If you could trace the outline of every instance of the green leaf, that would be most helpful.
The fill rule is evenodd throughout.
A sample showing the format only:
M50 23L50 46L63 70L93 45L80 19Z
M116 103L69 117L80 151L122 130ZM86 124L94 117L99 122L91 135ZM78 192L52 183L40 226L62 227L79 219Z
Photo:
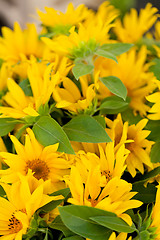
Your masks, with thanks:
M150 156L151 160L151 162L155 163L160 162L160 142L156 142L153 146L151 150Z
M4 136L6 135L13 130L16 125L17 124L22 122L13 118L0 118L0 136Z
M97 122L94 118L88 115L79 115L81 116L77 116L65 125L63 127L64 130L71 141L84 142L96 143L105 142L110 142L111 140L107 134L105 130L102 126L102 125Z
M19 85L22 89L26 96L33 96L33 94L30 83L28 78L26 79L25 79L19 83Z
M39 210L40 212L45 213L50 212L62 203L63 199L61 200L54 200L45 205L41 208Z
M156 191L157 191L156 187L152 184L148 183L146 187L144 186L144 182L135 182L137 183L133 183L132 188L132 190L138 192L133 198L141 201L144 203L150 203L155 201Z
M99 209L85 206L71 205L70 206L60 207L58 207L62 220L67 227L68 228L75 233L83 237L88 238L94 240L107 240L112 232L110 230L104 227L99 225L90 219L91 217L100 216L116 216L116 214Z
M128 51L133 45L134 44L124 43L113 43L109 44L105 44L101 46L101 49L109 52L116 56L118 56L123 53Z
M0 186L0 197L4 197L6 194L6 193L1 185Z
M108 97L103 101L98 110L101 110L101 114L115 114L120 112L125 111L128 106L129 102L129 98L125 101L119 97L117 96L111 96L109 97Z
M77 80L82 76L88 74L92 72L94 68L94 66L90 64L86 64L81 62L77 62L76 64L75 62L75 65L72 70L73 72L73 74Z
M153 64L154 65L150 66L149 71L150 69L151 73L152 71L158 80L160 77L160 59L159 58L155 58L155 60L154 58L152 62Z
M62 189L52 193L53 194L49 194L50 196L54 196L63 195L65 199L66 197L67 199L68 194L69 196L70 190L69 188L65 188L63 189Z
M136 124L142 119L140 115L136 115L136 117L133 113L133 110L129 108L123 112L122 112L121 116L122 114L122 118L124 121L128 121L129 123L129 125Z
M39 120L34 124L33 129L33 131L37 139L41 144L45 146L52 145L56 143L59 143L58 151L60 152L64 152L70 154L75 154L73 149L72 148L68 138L66 134L61 127L55 120L48 116L43 116L39 118Z
M160 141L160 133L159 135L160 129L160 120L155 120L151 121L151 119L146 126L147 129L151 131L148 137L148 139L155 141Z
M63 232L63 234L67 237L72 236L75 234L67 228L62 221L60 216L57 216L49 225L50 228L58 230Z
M122 232L131 233L135 231L136 229L134 225L130 226L123 220L120 218L116 216L95 216L97 217L93 217L89 218L91 219L97 223L105 227L118 232Z
M110 52L107 51L100 48L96 50L98 51L94 52L99 56L100 56L111 59L117 63L118 63L116 56Z
M119 78L114 76L110 76L106 77L100 78L101 82L114 94L125 100L127 96L127 90L125 86Z
M156 177L159 173L160 175L160 166L154 169L149 172L148 172L142 176L139 180L140 181L138 181L133 184L136 184L142 182L142 183L146 182L150 179Z
M95 116L93 116L94 119L100 124L102 124L100 125L104 128L106 128L105 118L99 115Z
M79 236L75 235L70 237L64 238L62 239L64 240L83 240L85 239Z

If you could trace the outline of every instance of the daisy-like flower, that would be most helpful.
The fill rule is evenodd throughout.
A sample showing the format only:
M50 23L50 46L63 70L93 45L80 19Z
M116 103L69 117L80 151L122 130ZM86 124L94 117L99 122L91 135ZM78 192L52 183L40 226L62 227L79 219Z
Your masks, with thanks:
M31 55L33 55L38 58L42 57L43 49L44 49L44 45L38 38L38 34L36 30L36 28L34 24L29 24L27 25L27 29L23 30L22 30L17 22L14 24L14 28L13 32L10 28L4 27L2 29L2 36L0 39L0 57L9 63L14 64L18 63L19 61L24 60L22 61L29 59Z
M1 235L0 239L9 240L21 240L24 233L26 233L30 223L31 218L36 210L50 202L54 200L64 199L62 196L51 197L44 193L46 187L42 181L35 181L34 177L26 177L20 176L20 180L12 185L5 184L1 184L5 191L7 196L8 200L0 196L0 235Z
M117 19L115 23L115 27L114 30L119 40L126 43L126 42L131 43L136 42L141 39L141 38L153 25L156 21L158 17L158 13L157 15L158 9L154 7L153 8L151 3L148 3L145 8L140 10L139 17L136 9L131 9L130 13L126 13L125 17L124 15L123 24L120 19Z
M1 181L9 183L16 182L18 178L18 172L25 176L29 170L32 170L33 176L39 180L40 179L46 180L51 179L52 185L52 191L65 187L63 180L63 175L69 174L70 170L71 162L68 158L66 154L60 153L57 152L58 144L50 145L51 146L44 147L37 141L32 130L28 128L27 133L25 137L25 145L23 145L18 141L16 137L10 136L11 139L14 144L17 154L14 154L5 152L1 152L0 155L9 168L5 170L1 170L0 173L1 177Z
M47 38L45 37L41 38L42 40L52 51L64 56L66 56L73 60L78 57L86 57L92 54L97 48L99 46L109 41L109 35L108 33L113 24L104 23L100 17L94 21L90 21L86 26L82 24L79 25L78 33L76 30L74 25L70 30L69 29L70 34L69 36L61 35L52 39Z
M65 34L69 34L69 29L73 26L77 26L78 28L78 23L83 22L90 14L91 10L88 10L86 6L82 4L80 5L75 9L72 3L69 3L67 9L65 13L63 13L60 11L58 11L53 8L45 7L45 9L46 13L44 13L39 10L37 10L37 12L41 21L43 25L49 29L49 31L53 32L53 35Z
M62 78L62 83L60 87L59 85L57 85L53 90L53 97L57 104L56 105L57 108L62 108L67 110L71 112L78 113L85 111L93 111L94 108L96 104L96 100L95 96L96 96L94 84L88 85L86 82L86 77L88 76L82 76L84 77L80 77L81 89L82 93L77 86L72 80L66 77L64 78ZM61 86L63 85L63 87L61 87Z
M85 183L84 183L79 171L74 165L71 169L70 180L69 178L68 184L71 191L72 197L68 199L69 202L76 205L84 205L94 207L108 211L113 212L124 220L130 225L133 223L129 215L124 212L130 209L136 208L142 205L141 201L131 199L137 192L131 192L132 188L132 184L129 183L117 177L112 178L105 186L104 188L101 188L101 177L102 179L101 173L100 166L93 167L89 172Z
M95 71L96 75L99 71L99 77L115 76L119 78L127 88L127 94L131 99L130 106L134 111L135 115L138 111L142 116L147 114L145 113L149 110L149 106L146 103L146 99L145 97L155 89L155 84L152 82L155 78L153 73L148 71L151 63L146 63L147 57L147 51L146 46L142 47L138 53L137 53L135 48L133 48L128 52L123 54L118 57L118 64L112 60L104 58L98 58L95 63ZM98 98L103 99L111 94L107 87L105 87L99 80L96 85L98 90Z
M54 69L54 63L52 63L47 67L45 63L45 69L43 73L43 75L41 75L41 71L39 71L39 64L37 63L32 63L30 67L28 69L28 77L30 84L33 96L26 96L24 92L20 86L12 79L11 78L7 80L7 83L8 91L4 97L3 96L4 103L8 105L9 106L4 106L0 107L0 111L3 115L1 116L6 116L16 118L22 118L28 116L37 116L39 115L38 111L40 106L43 105L48 102L53 90L53 88L59 80L60 76L58 72L56 75L52 69ZM40 66L42 66L41 63Z
M148 112L150 113L146 116L150 119L153 120L160 120L160 81L156 80L153 82L155 82L158 88L158 91L146 97L146 98L149 102L154 103L150 110Z
M135 125L135 124L128 126L128 122L123 123L120 113L114 121L106 118L106 123L109 128L107 129L106 130L112 140L115 141L115 146L117 149L123 144L125 144L125 148L129 150L130 152L127 157L126 160L127 169L133 177L136 175L136 169L138 169L143 175L144 171L144 166L148 167L152 169L153 167L149 156L151 148L154 142L147 140L146 138L150 133L151 132L147 130L143 130L143 129L146 125L148 121L147 119L143 119L140 121Z
M93 153L88 152L88 153L82 152L84 151L80 151L76 154L75 161L76 167L78 168L80 173L84 180L85 183L86 181L89 170L99 165L102 177L102 179L101 186L104 187L112 178L117 177L121 178L122 175L126 167L125 162L126 159L128 155L129 151L125 149L124 145L121 146L115 154L114 144L112 141L111 143L107 143L105 147L98 144L99 150L99 156Z

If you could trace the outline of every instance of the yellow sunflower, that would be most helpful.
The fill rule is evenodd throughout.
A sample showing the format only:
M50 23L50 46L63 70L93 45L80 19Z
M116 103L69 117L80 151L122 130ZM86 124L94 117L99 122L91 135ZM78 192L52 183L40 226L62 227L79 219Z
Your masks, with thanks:
M30 220L35 211L39 208L45 205L51 201L56 200L63 199L63 196L50 197L44 193L46 187L42 181L35 181L35 178L26 176L27 177L20 176L20 180L12 185L5 184L1 184L5 191L7 196L8 200L0 196L0 235L1 235L0 239L9 240L21 240L23 236L26 232L29 227Z
M15 22L14 26L14 30L12 30L6 27L2 27L2 36L0 39L0 58L1 58L8 62L12 64L15 64L22 60L26 59L26 60L30 58L31 54L38 58L41 58L43 53L44 45L38 38L38 34L36 30L36 28L34 24L28 24L26 29L22 30L17 22Z
M36 139L32 130L28 128L27 133L25 137L25 145L23 145L18 141L16 137L10 136L15 148L17 154L14 154L6 152L1 152L0 155L9 168L5 170L0 170L1 181L5 182L10 183L17 181L19 172L23 175L27 175L28 171L32 169L33 176L39 180L40 179L46 180L51 179L52 185L52 192L57 189L65 187L63 180L63 175L69 174L70 170L71 162L66 154L60 153L57 152L58 144L51 145L44 148Z
M61 108L71 111L69 112L79 113L85 111L93 111L94 108L96 104L96 100L95 96L96 96L94 84L88 85L86 82L86 81L87 76L80 77L81 88L81 92L75 83L70 79L66 77L62 78L61 85L62 86L57 85L53 90L53 97L56 102L56 106L57 108Z
M76 205L84 205L94 207L108 211L113 212L124 220L130 225L133 223L129 215L124 212L130 209L136 208L142 205L141 201L131 199L137 192L131 192L132 188L132 184L129 183L117 177L112 178L102 189L101 186L101 177L102 179L101 173L100 166L93 167L89 172L85 184L78 169L74 165L71 169L71 172L69 180L67 182L71 191L72 197L68 199L68 203L69 202Z
M95 154L90 152L86 153L84 151L80 151L76 154L75 159L75 163L77 168L78 168L81 175L84 180L83 180L85 183L90 169L99 165L102 177L101 187L102 186L103 187L113 178L117 176L117 177L121 178L122 175L126 167L125 162L126 159L128 155L129 151L125 149L124 145L121 146L115 154L114 143L112 142L110 143L105 144L105 147L98 144L99 152L99 157Z
M3 115L1 116L6 116L16 118L22 118L28 116L37 116L39 115L38 111L40 106L43 105L48 102L53 90L53 88L57 83L59 81L60 75L59 73L54 74L54 63L51 63L47 68L46 64L43 64L43 68L44 69L45 69L42 76L39 66L40 67L41 65L42 68L42 65L34 62L29 66L28 71L28 77L31 88L31 95L33 94L33 96L27 96L25 94L21 87L12 79L10 77L7 81L8 92L6 94L3 98L4 104L9 106L2 106L0 107L0 111Z
M160 120L160 81L158 80L153 81L155 82L158 88L158 91L146 97L146 99L150 102L154 103L150 110L148 112L150 113L146 116L150 119L153 120Z
M145 97L155 89L155 84L151 81L155 79L155 78L153 73L148 71L151 63L146 63L147 57L147 50L145 46L140 49L141 50L137 53L135 48L133 48L128 52L123 54L118 57L118 64L112 60L100 57L96 60L95 65L95 74L99 73L99 77L115 76L119 78L127 88L127 94L131 99L130 106L134 111L135 115L138 111L142 116L147 114L145 113L149 110L149 106L146 103L146 99ZM105 87L103 83L97 80L96 87L98 90L98 98L103 99L111 94L107 87Z
M55 35L60 34L68 34L71 27L75 25L78 27L78 23L83 22L90 14L91 10L87 10L89 9L84 5L82 4L75 8L74 7L72 3L69 3L67 9L65 13L58 11L53 8L47 7L45 7L45 13L39 10L37 10L40 20L44 26L49 27L51 28L49 30L53 32Z
M152 169L153 167L149 156L151 148L154 142L147 140L146 138L150 133L151 132L147 130L143 130L143 129L146 125L148 121L147 119L143 119L136 124L137 125L134 124L129 126L127 121L123 123L120 113L114 121L111 120L106 118L106 123L109 128L107 129L106 130L112 140L115 141L115 146L117 149L123 144L125 144L125 148L129 150L130 152L127 157L126 160L127 169L133 177L136 175L136 169L138 169L143 175L144 171L144 166L149 167Z
M86 56L86 57L96 50L98 46L103 44L109 41L109 33L108 33L110 29L113 25L110 23L104 23L100 17L94 21L90 21L87 25L81 24L79 24L79 28L77 33L74 25L70 30L69 29L70 34L69 36L63 35L58 36L52 39L50 39L46 37L41 38L42 40L52 51L64 56L68 56L69 58L73 60L77 57L82 57Z
M153 8L151 3L148 3L144 9L141 9L139 15L136 9L131 9L130 13L126 13L125 17L124 15L123 24L120 19L117 19L115 22L115 26L114 30L119 40L126 43L131 43L136 42L141 39L144 34L151 28L156 21L159 15L157 14L158 10L158 9L154 7Z

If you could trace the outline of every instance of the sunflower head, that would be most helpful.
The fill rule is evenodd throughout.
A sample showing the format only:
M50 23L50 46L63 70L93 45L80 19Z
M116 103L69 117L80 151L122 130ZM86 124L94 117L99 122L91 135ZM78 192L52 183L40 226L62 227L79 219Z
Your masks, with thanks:
M126 159L127 169L131 174L133 178L136 174L136 169L138 169L143 175L144 171L144 166L148 167L153 168L149 155L151 148L154 142L150 141L146 139L147 137L150 133L151 132L147 130L143 130L143 129L146 125L148 121L147 119L143 119L136 124L137 125L134 124L129 126L127 122L123 123L122 119L120 114L118 114L117 118L113 121L106 119L106 122L109 128L110 129L106 129L106 130L113 141L115 141L115 145L117 150L121 145L121 144L125 144L125 148L127 148L130 152Z

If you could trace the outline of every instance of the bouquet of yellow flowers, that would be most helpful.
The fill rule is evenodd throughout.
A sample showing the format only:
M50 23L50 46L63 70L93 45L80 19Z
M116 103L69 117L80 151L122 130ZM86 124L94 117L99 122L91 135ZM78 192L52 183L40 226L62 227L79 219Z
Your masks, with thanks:
M65 13L46 7L44 12L37 11L41 24L41 32L38 33L34 24L29 24L23 31L16 21L13 30L3 26L0 41L0 164L0 240L37 240L134 240L160 240L160 218L159 214L160 200L160 63L160 24L158 10L149 3L138 14L136 9L132 9L122 16L120 11L107 0L101 4L96 12L82 5L76 8L70 3ZM152 31L148 32L151 27Z

